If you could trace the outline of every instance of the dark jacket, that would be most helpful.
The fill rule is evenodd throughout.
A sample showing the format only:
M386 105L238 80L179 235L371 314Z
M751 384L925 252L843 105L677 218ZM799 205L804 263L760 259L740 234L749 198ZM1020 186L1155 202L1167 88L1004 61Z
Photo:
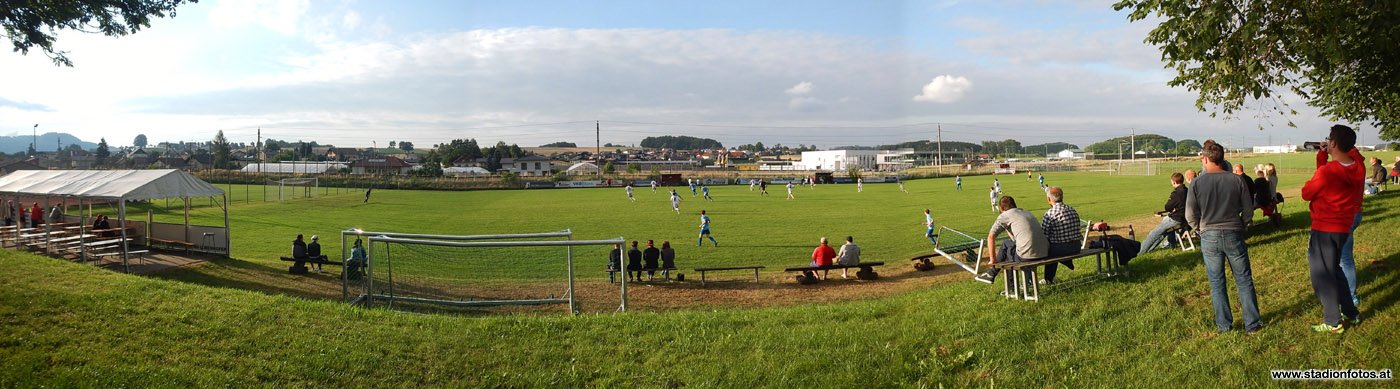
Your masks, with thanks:
M298 239L293 242L292 254L293 258L307 258L307 247L306 243L302 240Z
M1188 189L1184 184L1175 188L1164 205L1163 211L1166 212L1168 217L1183 225L1186 225L1185 212L1185 202Z
M311 243L307 244L306 253L307 256L313 258L318 258L322 257L321 252L321 247L318 241L312 241Z
M642 265L641 263L642 259L642 255L641 251L634 247L628 251L627 255L628 259L628 263L627 270L642 270Z
M1270 191L1271 185L1265 177L1260 177L1255 179L1254 186L1254 202L1256 206L1262 206L1270 204L1273 200L1273 196Z
M655 247L647 247L643 252L643 258L645 262L644 268L649 269L654 269L658 268L658 261L660 257L660 250Z
M621 257L622 253L620 248L616 248L611 251L609 255L608 270L621 270Z

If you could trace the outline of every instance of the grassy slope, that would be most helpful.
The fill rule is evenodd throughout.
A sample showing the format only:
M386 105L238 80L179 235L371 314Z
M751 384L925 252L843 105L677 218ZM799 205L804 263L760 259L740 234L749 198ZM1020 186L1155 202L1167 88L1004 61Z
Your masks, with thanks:
M1366 224L1357 232L1365 323L1341 336L1305 332L1321 315L1305 274L1306 215L1295 199L1286 230L1260 229L1249 241L1267 331L1256 337L1213 334L1208 291L1196 253L1158 251L1134 262L1132 279L1080 287L1035 304L1004 302L986 285L969 282L943 284L893 298L798 307L649 314L470 318L416 315L354 309L340 304L122 275L8 251L0 252L0 266L11 276L0 279L0 384L235 384L259 381L358 384L448 383L505 385L616 384L690 384L791 386L801 384L856 386L920 382L1074 386L1113 384L1130 377L1135 384L1177 386L1261 382L1270 368L1395 368L1400 342L1393 335L1400 284L1395 273L1400 247L1388 234L1396 229L1396 195L1370 200ZM385 229L463 233L502 229L542 230L548 221L572 228L583 237L652 235L682 241L693 234L692 214L676 219L656 199L631 216L655 222L647 225L602 224L597 216L627 212L619 191L616 190L444 193L378 192L372 206L356 206L354 195L304 203L316 217L288 218L286 205L257 204L235 207L236 261L201 266L173 278L233 287L298 293L297 279L275 274L286 235L321 225L353 225L357 221L383 223ZM918 240L921 202L887 193L873 207L834 190L840 186L799 193L801 201L760 203L789 216L750 227L727 225L731 220L764 215L724 196L715 206L716 226L722 248L694 257L692 264L746 263L761 257L783 264L801 261L814 235L841 235L840 229L860 230L867 256L900 256L923 249ZM1070 197L1083 212L1114 220L1144 213L1160 204L1158 190L1134 191L1136 185L1156 185L1162 177L1104 180L1064 178ZM939 215L941 222L978 232L992 213L983 210L983 178L968 178L969 199L953 198ZM460 199L470 199L460 217L438 225L389 217L400 212L438 214L432 199ZM943 180L911 181L912 198L929 198ZM1030 197L1037 190L1022 180L1003 180L1012 194ZM514 217L482 217L482 209L536 209ZM893 185L868 185L866 195L894 191ZM580 216L578 201L591 201L600 209ZM819 209L829 209L831 221L810 218ZM582 199L549 199L578 194Z

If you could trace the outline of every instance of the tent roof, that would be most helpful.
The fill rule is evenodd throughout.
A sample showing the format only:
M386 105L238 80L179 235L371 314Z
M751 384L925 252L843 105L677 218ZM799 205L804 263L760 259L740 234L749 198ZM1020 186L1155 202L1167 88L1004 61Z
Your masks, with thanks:
M222 190L185 172L172 169L156 170L38 170L16 171L0 178L0 194L12 194L42 196L77 197L134 200L142 200L160 198L217 196L224 195Z

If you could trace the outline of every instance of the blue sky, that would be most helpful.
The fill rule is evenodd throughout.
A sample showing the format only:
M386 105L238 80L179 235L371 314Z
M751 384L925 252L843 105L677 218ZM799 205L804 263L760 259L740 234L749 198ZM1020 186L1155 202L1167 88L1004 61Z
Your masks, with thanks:
M1131 24L1106 1L677 1L583 2L209 0L181 7L176 18L154 20L151 28L121 39L78 33L61 33L58 48L69 51L76 68L56 68L41 53L0 55L0 98L0 134L27 134L33 126L124 146L140 133L155 141L204 141L221 129L233 141L253 142L260 127L264 137L356 146L406 139L422 147L462 137L532 146L557 141L592 144L594 121L602 122L603 142L633 144L650 135L688 135L716 138L730 147L762 140L765 144L872 145L933 138L940 125L945 140L979 141L1013 138L1028 144L1065 141L1082 145L1132 132L1250 144L1297 142L1318 137L1329 123L1298 100L1297 129L1285 127L1285 118L1260 118L1250 111L1229 122L1194 110L1193 93L1165 86L1172 75L1161 69L1157 50L1140 42L1152 25Z

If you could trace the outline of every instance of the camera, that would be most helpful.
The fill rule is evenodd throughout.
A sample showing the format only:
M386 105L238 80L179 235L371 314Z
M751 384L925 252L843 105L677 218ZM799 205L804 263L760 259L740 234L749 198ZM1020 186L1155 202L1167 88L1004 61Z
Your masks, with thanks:
M1323 147L1321 142L1303 142L1302 148L1306 150L1319 150Z

